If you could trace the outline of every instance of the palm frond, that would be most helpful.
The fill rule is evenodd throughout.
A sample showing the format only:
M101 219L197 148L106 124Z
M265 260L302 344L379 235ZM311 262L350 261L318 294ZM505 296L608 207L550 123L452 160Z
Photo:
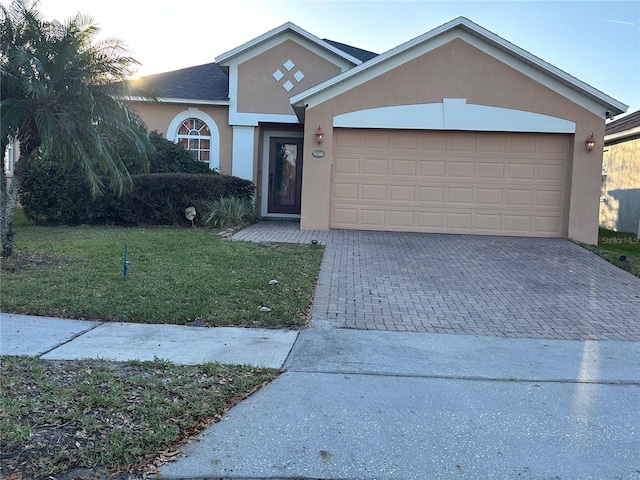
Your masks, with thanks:
M123 145L130 151L131 158L147 166L146 154L152 149L144 123L124 100L132 91L127 80L139 63L127 54L126 45L119 39L95 40L100 30L89 16L78 14L63 22L46 22L37 8L37 2L29 0L13 0L9 7L1 6L2 23L0 27L0 69L2 88L1 108L3 137L15 132L21 144L21 151L28 153L36 150L43 159L53 161L61 168L79 168L84 174L94 194L98 195L108 182L115 192L121 193L131 186L131 178L114 144Z

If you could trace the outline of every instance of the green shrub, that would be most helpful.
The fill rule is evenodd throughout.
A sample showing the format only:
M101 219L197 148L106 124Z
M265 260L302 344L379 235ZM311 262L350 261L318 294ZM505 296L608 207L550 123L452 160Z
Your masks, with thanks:
M178 144L168 140L157 132L150 132L149 137L151 142L154 147L154 151L148 155L148 173L218 173L214 170L211 170L208 165L195 159L193 155ZM121 152L121 156L125 159L125 163L129 172L133 175L146 173L142 166L134 164L126 152Z
M112 220L113 212L111 208L113 201L111 193L106 193L105 197L94 199L88 186L81 172L77 169L69 171L61 171L51 162L36 161L30 163L23 175L20 196L20 200L25 216L30 220L41 223L64 224L89 224L102 223Z
M251 223L255 220L255 208L250 199L234 197L227 197L211 202L205 203L206 213L203 218L204 224L222 228L242 226Z
M197 214L195 223L200 225L203 212L208 211L207 207L213 200L223 197L236 197L249 200L254 191L254 186L250 181L235 177L220 174L212 175L177 173L162 173L138 175L133 176L134 187L132 192L123 197L118 204L118 223L126 225L191 225L190 221L185 218L184 211L187 207L195 207Z
M55 164L47 162L31 162L24 173L20 199L28 219L42 223L61 224L93 224L112 223L128 225L138 224L180 225L185 223L183 211L186 206L196 206L198 212L203 211L204 201L212 201L223 196L236 196L249 199L254 191L253 183L239 178L222 175L196 159L179 145L165 139L155 131L149 137L156 150L148 156L149 174L144 174L145 167L134 162L124 149L120 154L134 181L134 190L122 198L117 198L107 189L102 197L94 199L80 171L57 171ZM196 175L186 180L180 177L162 177L152 180L145 178L150 174L159 175L178 174L179 172ZM205 177L210 180L202 180L196 177Z

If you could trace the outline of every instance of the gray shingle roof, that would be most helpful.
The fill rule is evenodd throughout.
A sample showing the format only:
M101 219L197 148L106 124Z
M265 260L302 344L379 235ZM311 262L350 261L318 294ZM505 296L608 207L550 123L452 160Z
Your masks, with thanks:
M140 81L148 88L153 89L157 96L163 98L216 101L227 101L229 94L229 85L228 70L215 63L201 65L142 77ZM378 54L337 42L325 40L329 44L364 62L376 56Z
M155 90L158 96L164 98L223 101L228 100L229 84L228 73L215 63L201 65L147 76L140 78L144 83Z
M606 125L605 131L605 135L608 135L622 132L633 128L640 127L640 110L614 121Z
M365 50L338 42L327 39L322 40L350 55L364 62L365 62L377 56L379 54Z

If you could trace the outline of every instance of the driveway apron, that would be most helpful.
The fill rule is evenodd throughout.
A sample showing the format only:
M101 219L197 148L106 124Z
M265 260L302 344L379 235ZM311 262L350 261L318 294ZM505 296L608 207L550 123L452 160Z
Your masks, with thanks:
M285 364L286 373L232 409L196 441L186 446L178 460L161 468L162 478L297 479L366 480L552 478L574 479L635 478L640 470L640 418L637 414L640 383L640 345L638 332L640 281L568 241L342 231L300 232L295 224L274 222L255 225L233 238L266 242L312 242L327 245L314 301L312 327L301 332Z
M261 242L284 242L307 243L315 240L326 248L312 310L313 326L318 327L538 338L640 341L640 279L610 264L594 254L567 240L506 237L355 231L299 231L299 224L284 222L262 222L239 232L233 239Z

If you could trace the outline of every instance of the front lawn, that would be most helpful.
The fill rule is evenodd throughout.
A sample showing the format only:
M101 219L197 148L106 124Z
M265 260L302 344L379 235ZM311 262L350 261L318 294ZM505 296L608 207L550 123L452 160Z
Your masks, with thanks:
M140 362L110 362L102 360L60 361L47 361L35 358L4 356L0 360L0 469L5 480L97 478L129 478L131 473L137 478L152 478L160 465L177 458L178 446L219 419L225 411L277 376L279 370L212 363L194 366L178 366L166 361Z
M599 237L598 246L583 245L588 249L622 269L626 270L636 276L640 277L640 241L635 234L629 233L622 233L601 228L599 231Z
M198 228L53 227L19 224L16 229L14 253L9 259L3 259L0 273L2 312L130 322L187 324L214 326L301 327L308 322L311 301L324 248L316 245L262 245L221 240L213 230ZM125 243L128 247L128 277L123 281L123 256Z

